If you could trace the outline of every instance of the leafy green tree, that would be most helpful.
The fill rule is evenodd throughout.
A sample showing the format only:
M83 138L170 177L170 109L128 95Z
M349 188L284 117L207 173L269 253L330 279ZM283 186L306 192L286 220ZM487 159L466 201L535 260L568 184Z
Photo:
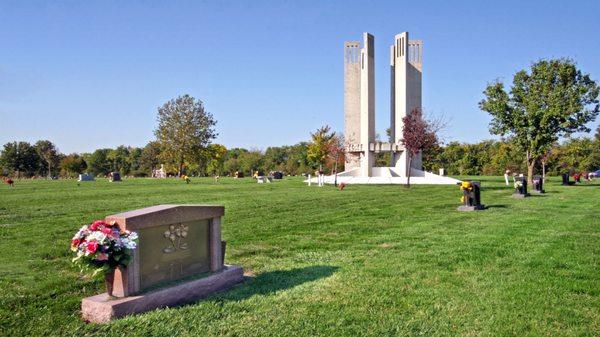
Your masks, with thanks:
M33 146L27 142L10 142L5 144L1 153L0 154L0 164L7 172L7 174L14 174L18 179L22 176L32 177L38 170L42 160Z
M315 133L311 133L311 141L308 145L307 152L307 158L310 164L315 168L322 168L326 161L328 156L330 155L331 145L335 138L335 134L328 125L319 128Z
M223 169L229 176L237 171L244 172L238 159L242 153L247 153L248 150L241 148L231 148L233 149L228 149L223 159L224 163L223 164Z
M158 169L160 166L160 159L161 155L160 144L156 141L150 141L142 150L141 155L139 159L139 170L146 172L147 175L150 175L153 169Z
M60 166L63 176L73 177L84 172L86 170L87 166L86 162L83 157L78 154L75 153L68 155L61 160Z
M210 144L207 149L207 173L213 175L221 175L224 171L224 167L225 157L227 153L226 147L220 144Z
M251 151L241 152L238 157L237 160L239 164L241 171L252 174L255 171L263 169L263 155L260 151L256 150Z
M109 151L107 158L112 163L111 167L111 171L116 171L122 174L128 174L130 170L131 163L130 162L130 148L123 145L121 145L116 148Z
M113 164L112 160L109 156L111 149L106 148L104 149L97 149L92 153L84 156L86 163L86 167L89 172L97 176L102 175L106 175L113 170Z
M188 95L183 95L169 101L162 106L158 108L158 126L155 132L157 140L161 147L161 154L164 159L176 165L178 169L178 176L182 174L185 162L197 158L200 151L210 144L210 143L217 135L214 129L216 122L211 114L205 110L203 102Z
M562 144L561 159L561 164L567 164L562 166L566 166L578 172L588 172L594 170L600 163L595 162L593 155L594 151L594 141L590 138L585 137L583 138L574 138L569 140Z
M129 170L124 173L128 174L139 175L139 173L141 165L141 161L142 149L137 147L129 147L129 157L128 155L127 161L129 165Z
M597 84L588 75L581 72L571 60L566 59L540 60L532 66L529 72L522 70L515 74L510 92L506 92L502 82L498 82L488 85L484 92L485 97L479 104L480 108L491 115L490 131L492 134L512 136L515 142L524 152L528 171L528 181L531 185L536 165L540 159L559 138L575 132L590 132L586 124L594 120L600 111L600 107L597 98L600 90Z
M51 141L47 140L40 140L35 143L34 147L37 152L40 159L41 159L41 163L40 167L45 174L50 178L57 171L60 160L60 154L57 148Z
M283 170L284 163L289 159L290 146L283 146L281 147L268 147L265 152L264 159L264 167L266 171L277 170Z

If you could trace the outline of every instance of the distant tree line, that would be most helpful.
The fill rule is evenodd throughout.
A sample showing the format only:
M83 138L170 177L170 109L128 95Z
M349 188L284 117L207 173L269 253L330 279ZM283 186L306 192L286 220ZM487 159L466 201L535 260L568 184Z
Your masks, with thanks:
M151 176L152 170L160 168L162 164L169 175L177 175L179 171L179 162L168 162L157 141L152 141L142 148L121 145L115 148L102 148L91 152L62 154L52 142L45 140L32 144L23 141L5 143L0 152L0 175L18 178L45 177L54 177L71 178L85 172L103 177L116 170L123 175L141 177ZM280 171L293 175L310 172L317 165L309 162L307 150L309 142L302 142L291 146L269 147L264 151L239 148L226 149L222 144L212 144L185 160L182 165L184 174L196 176L230 175L237 171L250 175L253 171Z
M436 172L440 168L444 168L447 174L452 175L502 175L506 170L527 175L528 167L523 150L510 139L505 140L487 140L472 144L455 142L451 142L443 146L439 146L431 151L423 154L423 165L426 170ZM549 149L534 172L534 174L540 174L544 171L549 175L558 175L563 173L588 172L600 169L600 126L593 137L568 138L560 143L556 142Z
M115 148L102 148L89 153L79 153L63 154L49 140L42 140L32 144L24 141L5 143L0 153L0 175L25 178L34 177L74 177L81 173L88 172L98 176L104 176L113 171L118 171L123 175L142 177L147 177L163 164L169 175L178 175L178 163L164 161L159 144L153 140L143 147L119 146ZM235 148L227 149L221 144L210 144L196 156L184 162L183 167L185 174L193 176L231 175L237 171L249 175L255 171L279 171L292 175L299 175L312 172L322 166L327 174L333 171L335 162L331 155L320 153L314 148L316 143L311 140L288 146L272 146L263 151L253 149ZM443 167L448 175L502 175L507 168L513 172L527 173L527 165L522 151L513 141L509 140L488 140L470 144L455 142L437 146L423 154L423 163L425 170L436 172ZM593 137L572 138L554 144L543 159L542 164L535 173L540 175L543 169L550 175L557 175L567 172L587 172L600 169L600 126ZM343 152L338 160L338 171L343 171ZM381 166L387 166L388 162L384 159L377 162ZM320 129L314 136L320 140L324 135L319 135Z

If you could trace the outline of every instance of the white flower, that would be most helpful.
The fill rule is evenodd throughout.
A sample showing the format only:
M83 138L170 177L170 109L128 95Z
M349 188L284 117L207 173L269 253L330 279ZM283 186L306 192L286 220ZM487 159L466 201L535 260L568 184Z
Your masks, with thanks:
M107 236L103 233L98 231L95 231L88 235L88 241L96 241L100 244L104 244L106 240Z
M131 232L128 237L128 239L134 241L132 240L137 240L138 238L138 234L135 232Z

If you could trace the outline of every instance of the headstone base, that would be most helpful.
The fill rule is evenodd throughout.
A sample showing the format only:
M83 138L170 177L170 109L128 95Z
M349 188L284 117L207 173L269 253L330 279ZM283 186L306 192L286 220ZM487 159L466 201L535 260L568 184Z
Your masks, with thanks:
M474 206L470 206L462 205L457 208L458 211L465 211L463 212L473 211L484 210L484 205Z
M529 193L523 194L517 193L515 193L511 195L513 196L511 197L519 199L525 198L530 196L530 194Z
M225 290L242 281L243 279L243 271L240 266L226 265L222 271L215 273L203 278L182 283L169 287L156 290L138 295L119 298L111 298L105 293L89 297L83 299L81 307L83 319L89 322L98 323L106 323L114 319L163 307L170 307L192 302L205 297L216 292Z
M532 190L531 192L535 194L541 194L545 193L545 190Z

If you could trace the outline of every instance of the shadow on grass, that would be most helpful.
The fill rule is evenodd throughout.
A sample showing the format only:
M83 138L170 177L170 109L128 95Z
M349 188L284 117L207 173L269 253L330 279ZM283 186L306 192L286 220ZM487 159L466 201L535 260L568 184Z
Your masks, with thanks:
M511 187L503 186L483 186L482 188L481 186L481 191L485 191L502 190L511 191L515 190Z
M508 206L503 204L499 204L501 205L485 205L485 209L496 208L508 208Z
M269 295L281 290L289 289L304 283L313 281L331 276L338 268L333 266L318 265L301 268L297 268L289 270L280 270L262 273L256 276L245 276L243 283L238 286L233 288L231 292L226 293L222 293L220 297L225 300L233 300L237 301L246 299L255 295Z

